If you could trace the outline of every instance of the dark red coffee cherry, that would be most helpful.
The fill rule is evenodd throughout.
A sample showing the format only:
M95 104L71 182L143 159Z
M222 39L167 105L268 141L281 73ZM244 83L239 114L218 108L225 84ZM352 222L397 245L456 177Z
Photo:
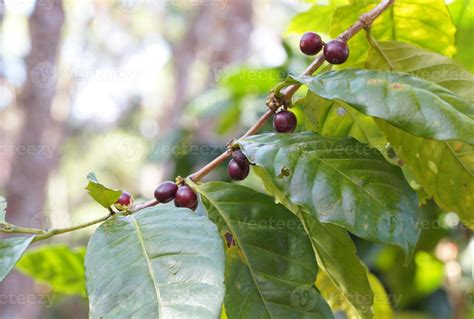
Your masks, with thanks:
M300 42L300 49L304 54L309 55L315 55L323 48L323 44L324 44L320 36L317 34L313 32L307 32L301 37Z
M176 193L178 189L178 186L174 183L170 181L168 181L160 184L155 190L154 195L157 201L161 203L165 203L169 202L175 198Z
M188 186L184 185L179 187L176 193L175 201L174 202L177 207L184 207L194 209L197 203L197 196L195 192Z
M232 158L229 162L228 167L228 174L231 179L235 181L239 181L243 180L248 176L249 172L249 164L247 163L243 164L245 165L240 165L238 162L233 159Z
M249 163L246 157L240 149L233 151L232 156L232 157L239 165L243 165L242 166L247 164L248 165Z
M133 197L129 192L125 191L124 190L118 199L114 204L114 205L117 209L121 211L126 210L133 204Z
M324 50L324 54L326 61L332 64L341 64L345 62L348 58L349 56L349 48L346 42L345 42L341 40L332 40L325 45Z
M293 113L289 111L280 111L274 115L273 121L273 125L276 131L280 133L290 133L294 131L296 127L297 123L297 119L294 113Z

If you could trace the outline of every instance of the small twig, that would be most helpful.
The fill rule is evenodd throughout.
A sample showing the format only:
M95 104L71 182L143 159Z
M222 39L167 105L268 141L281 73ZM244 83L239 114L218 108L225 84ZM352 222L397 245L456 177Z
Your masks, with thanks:
M91 221L74 226L70 227L45 230L41 229L27 228L20 227L12 224L5 224L3 228L0 228L0 233L16 234L32 234L37 235L32 242L34 242L47 239L56 235L62 234L85 228L89 227L93 225L101 223L106 221L112 217L120 213L118 213L109 208L109 214L105 216L95 219ZM132 214L149 207L155 206L159 203L155 200L135 205L125 212L121 215Z
M6 223L1 229L0 227L0 232L6 233L10 233L29 234L43 234L47 231L44 230L31 228L27 228L21 227L11 224Z
M81 224L71 227L64 228L50 229L49 230L29 228L20 227L12 224L5 224L3 228L0 228L0 233L15 234L32 234L37 235L33 241L35 242L49 238L53 236L70 232L97 224L105 221L115 215L115 213L111 213L108 215L100 218Z
M62 234L70 232L84 228L100 223L104 222L116 214L114 213L115 214L110 214L94 220L81 224L71 227L63 228L51 229L46 231L42 234L35 237L33 241L34 242L46 239L56 235Z
M211 172L211 171L222 163L231 156L231 152L227 149L226 151L213 160L198 171L189 177L192 181L196 182L198 181ZM274 114L272 110L267 110L267 112L263 115L265 116L266 114L266 118L263 122L263 123ZM259 127L255 127L255 131L257 131ZM260 118L259 122L262 120ZM257 125L255 123L254 127Z
M337 38L346 42L361 30L370 26L376 18L380 16L395 0L384 0L370 11L359 18L357 22L353 24L350 28L340 34ZM231 152L227 151L222 154L189 177L192 181L197 182L207 175L215 168L221 164L231 156ZM273 109L268 109L261 117L241 138L244 138L255 134L266 122L274 113ZM313 61L303 72L300 76L312 75L325 61L323 54L319 54ZM283 89L281 93L282 97L281 98L288 103L301 85L299 84L292 84Z

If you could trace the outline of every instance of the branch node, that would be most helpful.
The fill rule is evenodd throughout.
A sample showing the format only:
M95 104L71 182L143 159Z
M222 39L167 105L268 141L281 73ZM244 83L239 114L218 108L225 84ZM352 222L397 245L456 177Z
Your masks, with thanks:
M371 25L371 18L369 14L364 14L360 16L359 21L363 24L363 28L365 29L370 27Z
M185 178L181 177L182 176L177 176L175 179L176 186L177 185L184 185L185 183Z
M234 138L230 140L226 145L227 150L231 152L232 152L237 149L239 148L237 141L238 140Z
M273 90L272 90L267 98L266 102L266 106L274 113L279 109L282 107L287 108L290 104L290 102L286 101L284 97L280 96Z

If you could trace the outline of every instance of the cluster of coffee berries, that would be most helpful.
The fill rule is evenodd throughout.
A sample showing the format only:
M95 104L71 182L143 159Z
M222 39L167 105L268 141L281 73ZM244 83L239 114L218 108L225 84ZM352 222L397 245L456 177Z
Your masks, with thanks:
M231 179L235 181L241 181L245 179L248 175L249 173L249 166L250 164L248 160L242 152L241 150L234 150L232 153L232 158L229 162L228 167L228 174Z
M326 61L332 64L342 64L348 59L349 55L349 48L346 42L338 39L332 40L327 43L324 43L319 35L313 32L307 32L301 37L300 44L300 48L303 53L307 55L315 55L321 51L324 47L323 53Z
M132 205L134 200L133 195L126 191L123 191L119 198L118 199L114 204L114 206L117 210L121 211L125 211Z
M184 184L178 186L175 182L167 181L159 185L155 190L154 195L156 200L160 203L167 203L173 200L176 207L184 207L189 208L194 210L197 207L198 201L196 193L188 186Z

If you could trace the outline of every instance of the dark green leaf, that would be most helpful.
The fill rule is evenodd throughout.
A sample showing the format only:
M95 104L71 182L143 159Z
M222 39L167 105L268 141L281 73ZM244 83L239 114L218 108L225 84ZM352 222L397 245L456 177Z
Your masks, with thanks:
M472 207L474 207L474 146L458 141L435 141L414 136L382 121L378 121L379 126L381 127L400 158L404 161L411 170L415 178L410 183L420 183L423 187L434 199L438 205L447 211L456 211L467 225L474 229L474 217ZM460 65L452 60L434 53L422 50L403 43L395 42L380 42L379 46L383 54L375 50L371 50L368 67L376 69L393 69L397 71L409 72L437 83L448 88L462 97L474 101L474 76ZM471 136L473 136L474 129L471 127Z
M294 204L303 206L322 222L336 224L365 239L396 245L402 248L408 257L411 256L419 235L416 225L419 215L415 194L406 183L399 168L388 163L377 151L350 139L341 139L325 138L311 131L295 134L262 134L239 141L243 151L251 162L263 167L270 175L277 188Z
M367 270L357 256L355 246L348 234L345 230L335 225L321 223L311 214L303 211L302 216L318 256L319 263L330 280L340 293L340 299L344 300L350 309L355 313L357 318L372 318L373 313L371 308L373 303L373 293L370 287L367 277Z
M21 237L5 238L0 240L0 282L2 282L8 274L12 271L16 264L30 244L35 236L31 236L29 237Z
M374 21L371 28L373 36L377 39L382 40L394 40L407 42L447 56L451 56L456 52L455 45L455 34L456 30L447 7L443 0L396 0L393 5L386 10L381 16ZM357 20L359 16L367 12L376 5L380 1L360 1L352 0L350 5L337 8L333 16L330 35L334 37L338 35L349 27ZM367 57L367 50L369 46L364 32L360 32L348 42L350 49L350 56L348 61L343 66L352 65L365 62Z
M116 190L110 189L101 184L97 179L95 173L89 173L87 177L89 182L85 189L86 189L91 197L97 202L104 207L108 208L116 202L120 196L122 192L121 190Z
M225 307L228 318L333 318L332 314L328 306L314 287L317 270L317 265L311 243L300 222L293 214L284 207L273 202L272 198L243 186L218 182L200 185L198 189L202 196L210 217L220 226L221 232L228 231L234 236L237 246L229 248L226 272L226 288Z
M62 294L86 296L84 265L85 248L74 250L64 245L58 245L54 246L44 246L31 251L26 252L17 265L17 269L21 271L22 273L31 277L37 281L50 284L54 292Z
M91 318L207 318L216 318L220 315L222 302L224 295L224 253L223 244L215 226L204 216L197 216L190 209L176 208L171 205L160 205L129 216L118 216L107 221L96 230L88 244L85 262L87 290L89 297Z
M316 94L327 99L341 100L364 114L385 120L395 126L417 136L439 140L457 139L474 144L474 137L472 133L474 128L474 106L471 102L459 97L451 91L436 84L408 74L402 73L355 69L325 72L312 77L305 77L297 79Z
M265 169L258 166L254 166L254 171L261 179L267 191L286 207L298 216L310 238L318 260L318 264L323 270L328 278L333 284L338 291L338 295L345 305L359 318L372 318L372 313L371 308L373 301L373 294L367 276L367 270L357 256L354 244L345 230L338 226L329 224L322 224L310 213L298 206L291 203L288 199L274 184L271 177Z

